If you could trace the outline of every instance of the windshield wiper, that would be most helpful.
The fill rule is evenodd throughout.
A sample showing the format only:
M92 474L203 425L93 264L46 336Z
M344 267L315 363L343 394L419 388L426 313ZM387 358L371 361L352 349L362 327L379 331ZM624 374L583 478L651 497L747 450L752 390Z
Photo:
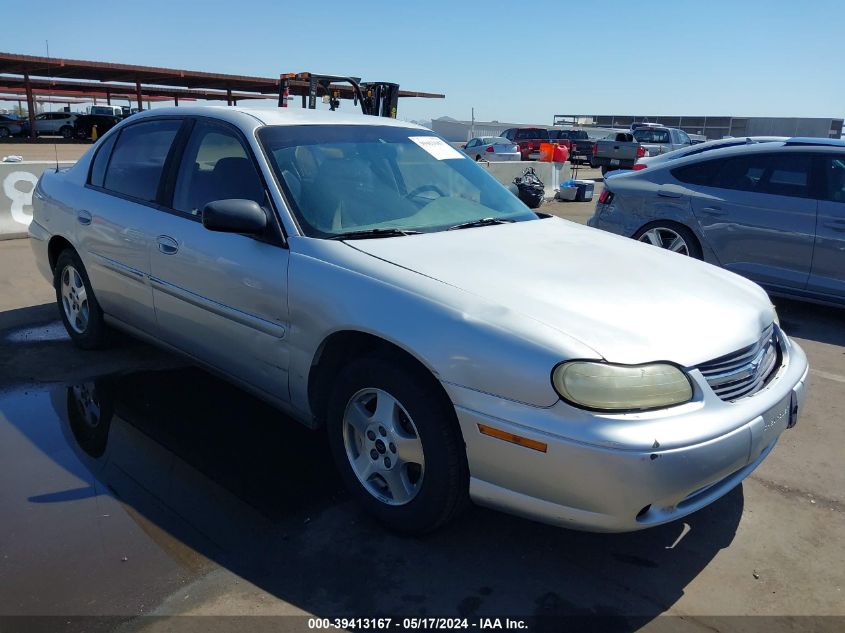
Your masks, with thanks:
M514 219L497 218L487 217L450 226L448 230L457 230L469 228L502 224L507 223L513 223Z
M326 239L335 240L347 240L358 239L381 238L412 235L422 233L419 231L394 228L375 228L373 229L354 231L334 235Z

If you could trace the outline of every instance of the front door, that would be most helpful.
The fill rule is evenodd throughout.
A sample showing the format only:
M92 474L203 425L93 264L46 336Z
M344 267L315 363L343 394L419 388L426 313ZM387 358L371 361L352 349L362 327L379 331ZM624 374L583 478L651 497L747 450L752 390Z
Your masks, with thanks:
M808 290L845 300L845 154L835 156L820 158L822 178L822 195L819 201L815 249Z
M167 342L228 374L283 400L288 400L287 289L288 249L277 241L238 234L209 231L201 223L202 208L209 202L222 199L247 199L256 201L271 213L264 186L251 153L236 130L224 124L205 119L198 119L185 146L174 188L169 212L162 212L151 254L151 279L156 316L161 335Z

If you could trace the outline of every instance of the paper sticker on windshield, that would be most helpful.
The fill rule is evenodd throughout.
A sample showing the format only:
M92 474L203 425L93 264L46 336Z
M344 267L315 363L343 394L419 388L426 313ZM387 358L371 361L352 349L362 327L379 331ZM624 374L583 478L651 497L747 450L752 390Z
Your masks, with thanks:
M467 158L467 157L438 137L430 136L412 136L408 138L438 160Z

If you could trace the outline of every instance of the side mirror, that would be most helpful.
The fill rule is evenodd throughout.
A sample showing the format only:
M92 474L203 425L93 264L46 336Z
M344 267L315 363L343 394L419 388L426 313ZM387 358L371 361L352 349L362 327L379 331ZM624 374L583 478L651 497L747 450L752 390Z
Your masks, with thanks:
M467 148L467 144L465 144L461 146L462 149L466 149Z
M202 222L205 228L213 231L259 235L265 232L267 225L267 217L265 212L255 201L243 199L224 199L211 202L204 207L202 215Z

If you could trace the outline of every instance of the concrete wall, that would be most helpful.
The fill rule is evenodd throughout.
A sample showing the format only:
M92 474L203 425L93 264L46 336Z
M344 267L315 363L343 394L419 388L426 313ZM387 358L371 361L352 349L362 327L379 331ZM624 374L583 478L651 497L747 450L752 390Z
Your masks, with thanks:
M537 175L544 185L545 200L552 199L561 182L570 180L570 168L569 163L553 163L534 161L518 161L486 162L482 161L478 163L487 170L501 183L507 186L512 183L515 177L521 176L526 168L533 167Z
M18 163L0 163L0 240L21 237L26 237L29 224L32 218L32 197L35 185L40 175L48 169L55 169L56 163L49 161L27 161ZM60 167L65 168L70 166L74 163L60 163Z

